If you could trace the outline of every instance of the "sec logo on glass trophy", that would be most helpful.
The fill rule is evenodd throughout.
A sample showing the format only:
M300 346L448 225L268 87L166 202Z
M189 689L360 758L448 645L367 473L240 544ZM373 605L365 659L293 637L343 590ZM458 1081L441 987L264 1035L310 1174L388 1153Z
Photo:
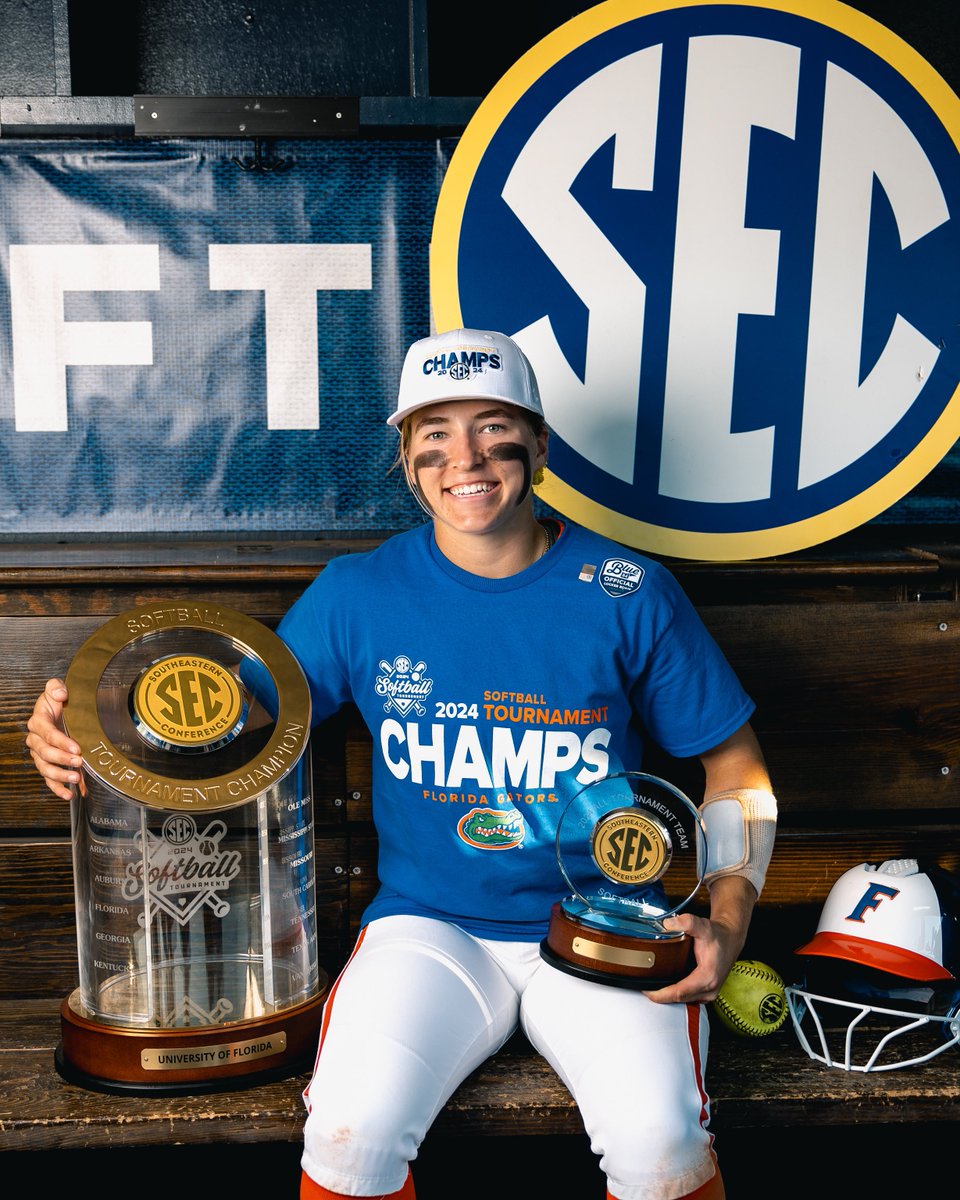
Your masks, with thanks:
M707 859L705 830L697 808L679 789L663 779L641 772L613 773L586 786L569 801L561 817L556 834L557 861L570 893L553 904L547 938L541 943L542 958L565 972L609 985L639 989L659 988L687 975L693 966L693 940L685 934L664 929L663 921L687 907L702 884Z

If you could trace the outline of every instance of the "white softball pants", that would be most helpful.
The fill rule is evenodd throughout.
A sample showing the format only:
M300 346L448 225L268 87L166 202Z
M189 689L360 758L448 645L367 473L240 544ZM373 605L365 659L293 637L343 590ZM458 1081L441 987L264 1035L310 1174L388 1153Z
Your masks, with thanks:
M381 1196L400 1189L430 1124L461 1082L507 1040L519 1024L529 1040L558 1073L576 1101L611 1194L621 1200L673 1200L699 1187L715 1173L712 1138L708 1132L709 1104L703 1083L709 1029L702 1006L654 1004L640 991L592 983L559 971L540 959L538 944L481 940L450 924L418 917L391 916L370 923L326 1001L317 1060L304 1099L307 1108L302 1165L305 1173L325 1188L353 1196Z

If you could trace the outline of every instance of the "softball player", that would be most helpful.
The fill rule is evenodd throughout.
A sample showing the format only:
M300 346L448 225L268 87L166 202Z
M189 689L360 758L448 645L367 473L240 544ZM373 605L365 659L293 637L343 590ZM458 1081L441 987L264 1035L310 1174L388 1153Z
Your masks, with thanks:
M318 722L350 702L358 706L373 736L379 890L364 915L356 947L328 996L306 1106L301 1199L415 1196L410 1166L434 1118L461 1082L519 1028L571 1089L615 1200L716 1200L724 1195L709 1128L706 1002L712 1000L741 949L772 850L777 809L760 749L748 722L754 706L671 574L657 563L570 523L535 519L531 488L547 459L548 435L534 371L514 341L497 332L463 329L420 340L408 350L391 425L400 429L399 457L409 485L430 520L366 553L335 558L291 608L277 629L305 669ZM683 913L666 921L694 939L696 966L678 982L649 992L605 985L559 970L539 955L552 904L568 890L556 858L556 826L567 802L588 783L613 772L639 769L647 737L675 756L699 756L706 774L702 817L708 830L710 918ZM28 724L27 743L52 792L65 798L78 778L79 748L58 728L67 692L51 679Z

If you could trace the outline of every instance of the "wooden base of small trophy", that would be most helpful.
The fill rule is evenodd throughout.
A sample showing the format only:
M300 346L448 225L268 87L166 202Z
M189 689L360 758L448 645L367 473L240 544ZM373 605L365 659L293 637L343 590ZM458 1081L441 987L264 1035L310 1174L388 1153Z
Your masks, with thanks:
M693 940L686 935L638 928L638 923L612 918L606 921L603 914L584 915L591 912L585 904L557 901L552 908L547 938L541 944L541 955L547 962L568 973L603 984L636 989L652 989L667 985L688 974L693 969Z
M315 1057L323 1004L330 987L325 977L319 994L309 1001L262 1018L216 1026L132 1030L98 1022L83 1014L78 988L61 1003L61 1040L55 1052L55 1067L63 1080L91 1090L113 1094L150 1094L183 1095L228 1091L289 1077L311 1067Z

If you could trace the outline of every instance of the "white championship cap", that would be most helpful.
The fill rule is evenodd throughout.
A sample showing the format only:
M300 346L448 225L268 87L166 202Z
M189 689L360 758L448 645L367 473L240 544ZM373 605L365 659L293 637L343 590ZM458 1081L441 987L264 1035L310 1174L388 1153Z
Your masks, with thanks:
M507 335L492 331L461 328L422 339L412 344L406 355L401 376L396 410L387 420L387 425L398 426L408 414L424 406L447 401L467 399L490 399L513 405L543 416L537 381L530 363L517 344Z

